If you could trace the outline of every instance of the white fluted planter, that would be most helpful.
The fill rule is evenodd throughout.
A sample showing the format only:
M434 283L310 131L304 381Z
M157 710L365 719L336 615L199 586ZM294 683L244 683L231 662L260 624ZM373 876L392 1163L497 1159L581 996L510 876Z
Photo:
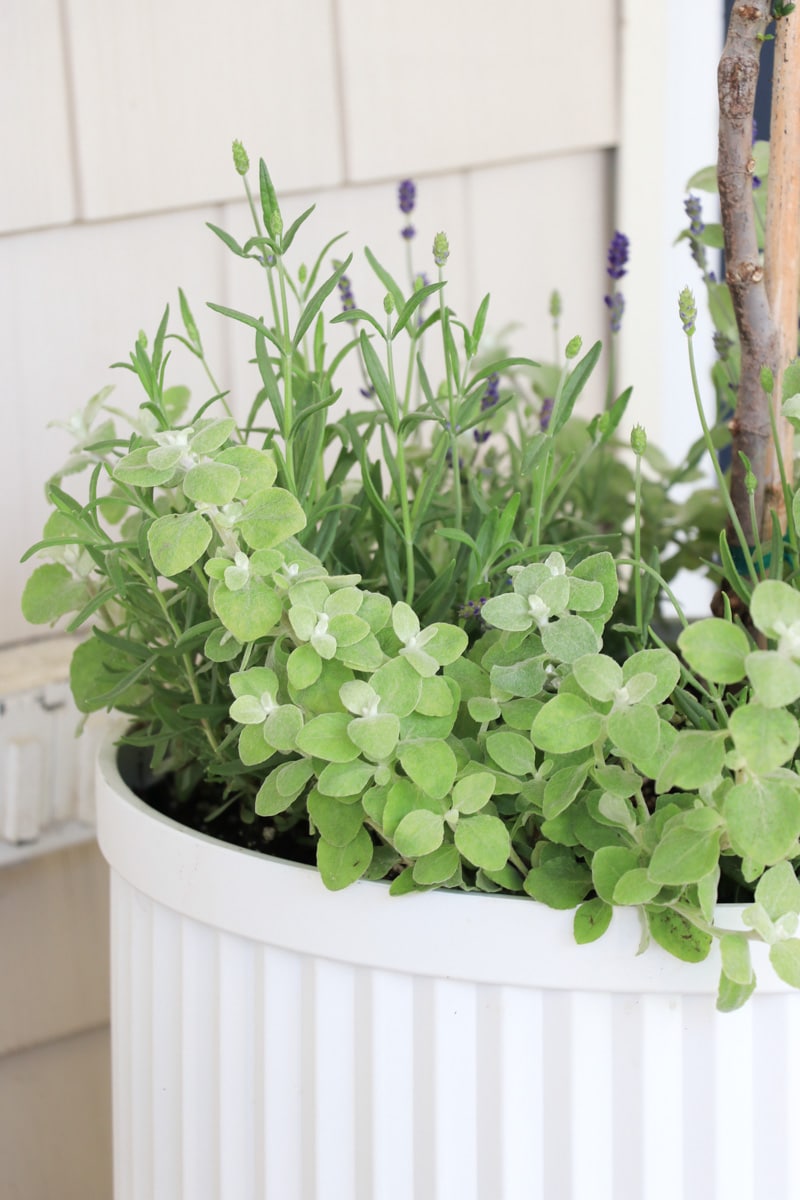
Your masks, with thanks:
M800 1122L800 996L775 979L765 959L758 963L760 990L743 1010L723 1017L714 1011L718 963L687 966L655 948L636 958L640 928L634 911L616 913L610 932L593 946L574 946L571 916L522 899L437 892L392 899L382 884L362 883L334 895L325 890L315 871L226 846L154 814L120 781L111 745L102 752L97 804L99 843L112 868L112 993L115 1200L720 1200L800 1197L794 1142Z

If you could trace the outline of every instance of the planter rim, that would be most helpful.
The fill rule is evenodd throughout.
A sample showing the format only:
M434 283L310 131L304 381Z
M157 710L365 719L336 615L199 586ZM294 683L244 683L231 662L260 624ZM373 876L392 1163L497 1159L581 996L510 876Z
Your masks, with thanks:
M553 910L526 897L440 890L392 898L385 883L360 881L337 893L326 890L316 869L231 845L185 827L152 809L129 788L118 771L116 738L110 733L100 748L97 767L97 829L99 846L110 867L143 894L177 912L205 924L274 947L373 968L497 985L610 992L716 996L719 977L719 956L716 941L706 961L687 965L652 942L644 953L636 954L643 933L640 915L636 909L615 909L610 929L594 944L576 946L572 933L573 911ZM765 945L753 945L759 993L795 993L771 970ZM717 917L721 927L740 929L743 905L719 905Z

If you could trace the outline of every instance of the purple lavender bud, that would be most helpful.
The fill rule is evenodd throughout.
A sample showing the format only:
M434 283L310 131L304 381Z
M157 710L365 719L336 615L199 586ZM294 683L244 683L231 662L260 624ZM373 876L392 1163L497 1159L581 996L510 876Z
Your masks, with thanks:
M720 331L715 331L712 338L714 347L719 359L723 362L727 360L729 353L733 346L733 341Z
M415 227L410 224L402 228L400 232L402 237L407 240L411 239L415 236L416 232Z
M623 295L619 292L604 296L604 301L610 312L610 327L612 333L619 333L623 316L625 304Z
M355 309L356 305L355 299L350 279L347 275L342 275L339 279L337 285L340 294L342 310L346 312ZM334 260L333 265L336 270L342 265L340 261Z
M411 179L407 179L400 182L398 189L398 202L400 211L405 215L411 214L415 206L416 194L416 185Z
M690 219L690 233L695 236L699 236L703 233L705 226L702 220L702 203L700 197L690 193L684 200L684 207L686 214Z
M547 431L551 418L554 405L554 397L547 397L542 402L539 417L541 431Z
M498 373L494 372L487 377L487 385L481 400L481 410L486 411L496 405L499 399L499 387L500 379Z
M491 430L483 430L473 429L473 438L478 445L484 444L491 437Z
M762 180L759 176L753 175L752 180L752 186L754 190L760 188L762 185Z
M609 246L607 272L610 278L614 280L619 280L625 275L629 254L629 238L620 232L616 230Z

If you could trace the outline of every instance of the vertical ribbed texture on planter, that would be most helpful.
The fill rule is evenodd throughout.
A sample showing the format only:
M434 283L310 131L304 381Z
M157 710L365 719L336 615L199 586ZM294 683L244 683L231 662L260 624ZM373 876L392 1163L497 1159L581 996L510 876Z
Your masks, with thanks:
M585 1200L759 1200L800 1195L797 1171L791 1167L800 1082L800 1015L793 995L758 995L743 1011L719 1018L706 997L553 990L434 978L343 963L269 946L209 927L150 900L115 874L113 878L113 1022L116 1200Z

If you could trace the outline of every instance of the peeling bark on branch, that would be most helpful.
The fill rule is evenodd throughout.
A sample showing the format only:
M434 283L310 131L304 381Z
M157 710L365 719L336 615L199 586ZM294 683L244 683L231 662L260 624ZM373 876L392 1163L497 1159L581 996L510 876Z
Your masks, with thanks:
M726 279L730 291L740 337L741 353L741 372L735 419L733 423L733 458L731 470L731 497L750 545L755 544L759 536L764 510L771 430L760 379L764 365L776 372L779 348L758 245L752 194L752 125L761 46L760 38L769 23L769 10L765 4L739 4L732 9L727 38L718 69L718 87L720 104L718 179L726 261ZM758 482L755 498L757 529L752 528L748 493L745 487L745 471L738 452L746 454Z

